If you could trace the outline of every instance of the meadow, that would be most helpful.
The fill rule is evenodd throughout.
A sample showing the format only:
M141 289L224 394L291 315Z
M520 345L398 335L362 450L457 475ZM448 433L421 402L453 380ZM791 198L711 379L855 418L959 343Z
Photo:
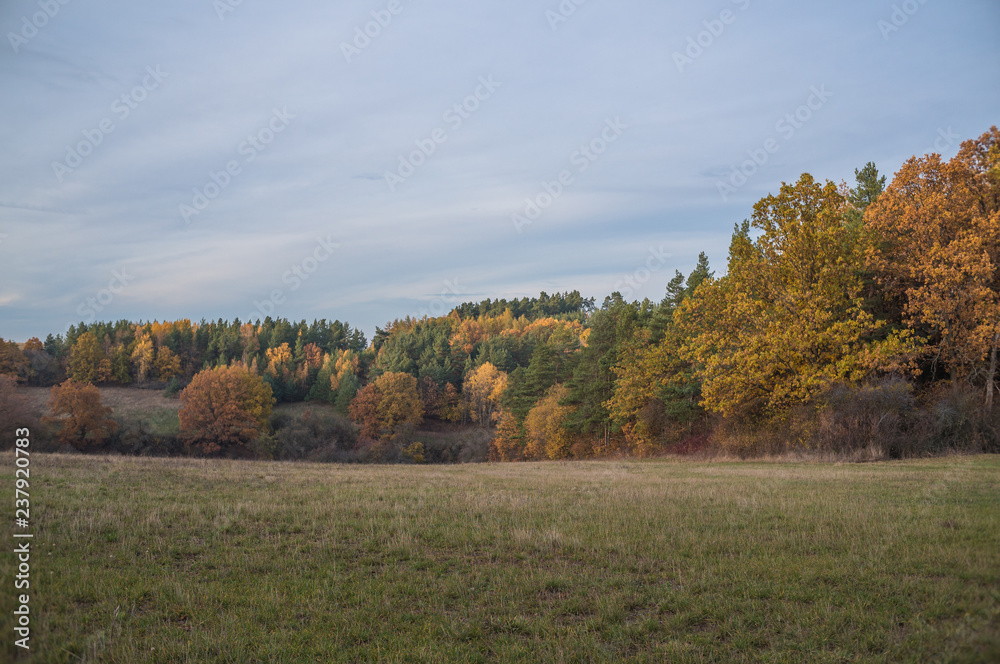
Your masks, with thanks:
M983 456L861 464L770 462L619 461L383 466L39 454L32 456L32 655L17 660L39 662L662 662L1000 662L1000 458ZM0 558L0 625L3 657L13 657L14 556ZM13 492L13 454L0 454L0 485Z

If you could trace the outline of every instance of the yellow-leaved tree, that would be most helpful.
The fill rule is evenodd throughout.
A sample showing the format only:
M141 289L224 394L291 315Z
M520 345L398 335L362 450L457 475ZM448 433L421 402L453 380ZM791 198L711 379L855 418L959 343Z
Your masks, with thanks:
M898 368L911 346L907 330L878 335L882 324L864 308L860 270L867 242L861 227L848 221L851 206L844 192L829 181L823 185L804 173L796 184L783 184L777 195L770 195L755 204L752 218L737 228L731 243L727 275L704 283L675 312L675 322L686 339L682 354L694 364L702 381L702 404L712 411L755 418L780 416L796 404L807 403L833 381L860 381L876 369Z
M154 367L155 351L154 345L152 340L148 334L140 328L140 330L137 334L131 356L132 362L135 368L136 376L137 381L141 383L146 382L150 376Z
M507 374L497 369L493 364L486 362L466 376L463 386L463 396L468 406L469 412L473 419L482 426L489 426L494 422L499 413L501 397L507 385Z
M525 419L525 427L527 435L525 454L528 458L541 459L561 459L569 456L571 441L569 433L564 426L573 410L572 406L559 405L569 394L569 389L559 383L549 388L544 395L528 413Z

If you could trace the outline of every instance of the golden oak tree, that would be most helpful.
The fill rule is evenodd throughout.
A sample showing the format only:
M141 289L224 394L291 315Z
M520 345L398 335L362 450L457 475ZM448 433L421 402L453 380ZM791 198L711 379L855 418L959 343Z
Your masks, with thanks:
M243 365L236 364L201 371L195 375L191 382L180 394L181 406L179 412L181 433L190 445L207 454L236 449L256 438L266 425L274 404L274 398L270 387L259 375L252 373Z
M939 367L956 379L986 372L987 398L990 402L996 370L996 355L1000 340L1000 131L995 127L977 139L963 142L958 154L947 163L936 154L908 159L881 197L866 212L864 221L876 239L867 255L867 263L888 301L901 312L902 321L926 339L925 347L929 376L934 379Z
M118 428L117 422L111 418L112 408L103 406L99 389L92 385L70 379L51 389L49 404L50 415L45 420L58 427L58 437L61 442L69 444L80 450L84 450L102 445Z
M768 417L782 414L795 404L808 402L834 380L858 381L876 369L886 367L908 348L906 331L887 335L879 341L871 339L881 325L864 307L859 269L866 241L857 226L845 222L850 203L832 182L821 184L805 173L796 184L783 184L778 194L765 197L755 205L751 220L737 229L731 244L727 275L704 283L678 308L674 318L685 337L684 356L695 364L702 379L702 402L708 409L724 413Z

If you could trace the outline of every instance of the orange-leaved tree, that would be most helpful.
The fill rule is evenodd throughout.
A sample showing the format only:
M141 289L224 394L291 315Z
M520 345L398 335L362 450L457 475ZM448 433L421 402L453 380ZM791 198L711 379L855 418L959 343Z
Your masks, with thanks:
M889 310L898 312L901 321L927 340L924 369L932 380L941 368L952 380L985 375L987 402L991 401L1000 335L1000 130L994 127L977 139L964 142L957 156L945 163L937 153L908 160L896 175L888 189L866 210L865 223L876 239L866 257Z
M58 437L61 442L69 444L80 450L84 450L101 446L118 429L117 421L111 419L112 408L103 406L99 389L91 384L70 379L51 389L49 405L50 414L45 421L58 426Z
M424 410L420 397L416 378L409 374L397 372L389 372L381 375L374 381L359 391L350 405L349 412L352 419L360 425L362 437L374 439L393 439L403 432L417 426L423 419Z
M189 444L206 454L237 450L258 436L266 424L274 403L274 399L270 386L258 375L251 372L243 365L236 364L231 366L218 367L204 370L195 375L191 382L180 394L181 407L179 413L181 433Z

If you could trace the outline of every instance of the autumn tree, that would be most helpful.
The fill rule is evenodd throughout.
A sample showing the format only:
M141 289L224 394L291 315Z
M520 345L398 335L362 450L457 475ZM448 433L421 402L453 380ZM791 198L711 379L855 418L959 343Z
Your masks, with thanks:
M986 382L987 402L991 402L996 373L996 356L1000 340L1000 157L1000 131L995 127L977 139L963 142L958 154L947 163L937 154L912 158L904 164L885 193L866 211L865 223L876 239L867 255L867 266L875 272L877 284L904 323L926 340L924 369L933 380L941 369L953 380L962 378Z
M373 439L392 439L420 424L423 418L423 407L418 391L416 378L409 374L397 372L389 372L381 375L373 382L361 389L351 403L349 410L351 418L361 426L361 436Z
M425 376L418 382L418 389L424 409L425 417L429 419L441 419L441 401L443 394L443 390L436 380L429 376Z
M783 414L794 405L810 401L835 380L859 381L877 369L898 368L898 358L905 356L908 342L905 331L872 341L881 324L864 307L858 266L862 263L866 241L858 228L846 222L847 197L832 183L821 184L805 173L796 184L783 184L778 194L766 197L755 205L752 219L737 228L732 240L727 274L720 279L705 281L696 291L698 296L684 301L677 314L690 332L684 348L685 358L698 367L704 406L723 413L770 417Z
M36 386L50 386L57 382L61 367L58 359L48 352L44 344L36 337L32 337L24 345L22 352L28 364L26 373L28 384ZM9 373L0 368L0 374ZM0 340L0 347L4 346L2 340ZM0 365L4 364L4 360L0 360ZM3 355L3 350L0 350L0 355Z
M8 375L16 377L17 381L22 381L27 378L30 367L28 360L22 352L18 344L12 341L6 341L0 337L0 375Z
M143 383L147 381L151 375L154 368L155 352L153 341L148 334L143 331L136 337L131 355L131 360L135 368L135 374L138 382Z
M160 381L168 381L181 374L181 364L180 359L168 346L161 346L156 355L155 365L157 376Z
M559 405L569 394L569 389L559 383L549 388L545 394L529 412L525 418L526 440L525 455L530 458L560 459L569 456L571 440L565 425L573 410L571 406Z
M682 351L686 339L675 327L669 327L665 337L659 343L648 344L643 336L636 338L624 353L622 361L613 368L616 375L613 395L605 404L612 418L622 429L631 451L640 456L646 456L655 452L662 444L677 441L684 433L690 433L695 422L702 413L700 405L700 383L690 362L684 358Z
M507 375L490 363L486 362L468 374L463 385L463 396L467 404L473 420L483 426L492 425L500 408L500 401L507 384Z
M112 409L102 405L99 388L70 379L60 385L53 387L50 394L49 407L50 415L45 420L58 427L58 437L61 442L69 444L80 450L86 450L101 446L118 428L117 422L111 418Z
M180 394L181 406L179 412L181 434L185 437L189 444L207 454L238 449L257 437L264 428L271 413L274 399L270 388L261 377L249 371L244 365L235 365L204 370L195 375L191 382Z
M69 367L69 377L79 383L91 383L98 382L102 377L102 362L107 358L99 340L93 332L87 331L78 337L71 349Z
M524 434L516 418L510 413L506 411L500 411L496 431L489 448L489 458L493 461L516 461L524 458L525 450Z
M455 385L451 383L447 383L441 395L439 410L441 419L451 422L456 422L463 421L466 412L459 393Z

